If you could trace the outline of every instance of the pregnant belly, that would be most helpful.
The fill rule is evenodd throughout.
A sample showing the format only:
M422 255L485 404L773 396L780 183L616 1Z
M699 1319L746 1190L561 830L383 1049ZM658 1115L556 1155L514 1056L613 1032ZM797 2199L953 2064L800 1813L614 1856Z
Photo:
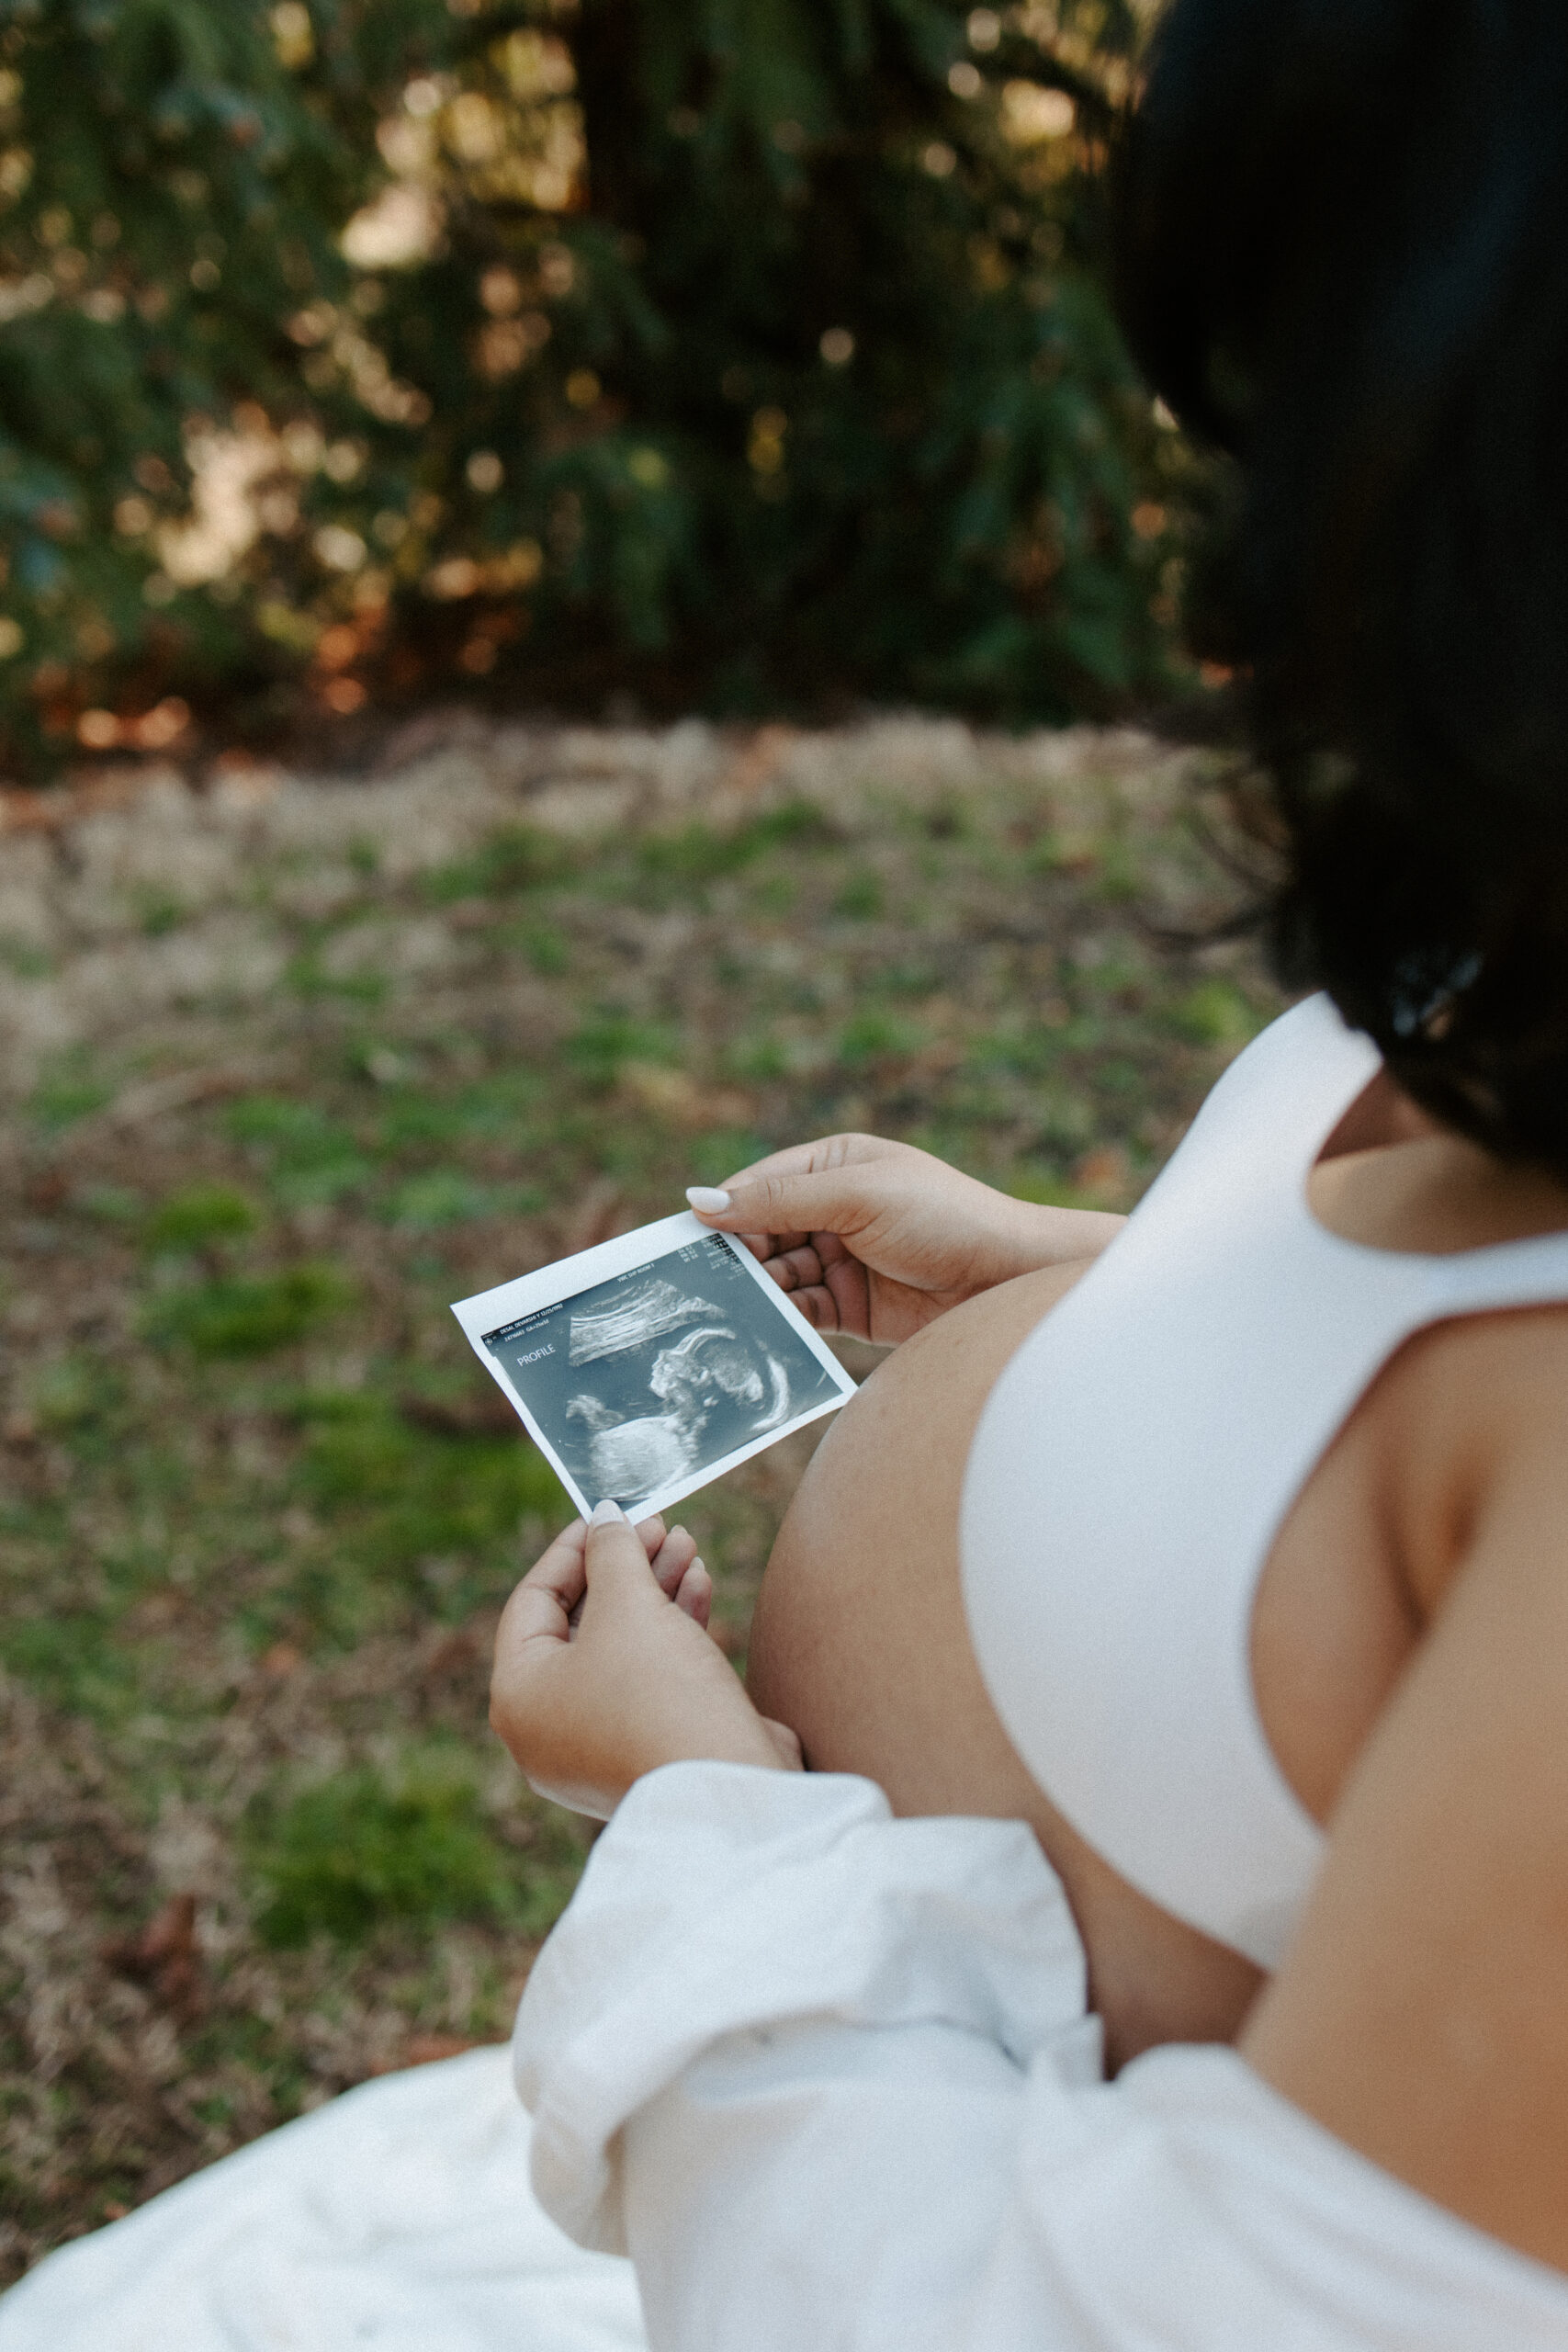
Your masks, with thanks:
M862 1773L881 1784L900 1815L973 1815L1028 1820L1067 1891L1089 1958L1093 2005L1103 2018L1112 2066L1161 2041L1234 2039L1262 1980L1250 1962L1172 1917L1122 1878L1058 1814L1019 1759L986 1693L970 1643L958 1581L958 1503L971 1439L986 1397L1016 1348L1083 1271L1075 1267L1023 1277L955 1310L885 1360L829 1431L803 1479L768 1565L752 1632L749 1684L762 1711L797 1729L812 1769Z

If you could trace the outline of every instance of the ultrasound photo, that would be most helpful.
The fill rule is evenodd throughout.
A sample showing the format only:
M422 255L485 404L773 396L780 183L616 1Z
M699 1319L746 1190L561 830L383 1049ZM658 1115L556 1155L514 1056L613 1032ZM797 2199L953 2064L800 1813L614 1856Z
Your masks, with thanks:
M841 1402L851 1384L818 1353L790 1311L782 1311L728 1241L704 1232L699 1238L482 1334L482 1340L528 1407L528 1413L590 1508L608 1496L629 1510L673 1488L688 1492L720 1465Z

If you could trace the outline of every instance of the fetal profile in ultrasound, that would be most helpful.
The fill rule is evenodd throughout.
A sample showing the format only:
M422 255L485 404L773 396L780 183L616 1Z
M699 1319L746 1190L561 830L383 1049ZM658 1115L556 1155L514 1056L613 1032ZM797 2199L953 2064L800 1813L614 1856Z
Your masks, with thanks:
M719 1237L708 1237L594 1286L484 1337L572 1478L592 1504L608 1496L628 1508L673 1487L698 1484L705 1468L758 1443L840 1397L834 1375Z

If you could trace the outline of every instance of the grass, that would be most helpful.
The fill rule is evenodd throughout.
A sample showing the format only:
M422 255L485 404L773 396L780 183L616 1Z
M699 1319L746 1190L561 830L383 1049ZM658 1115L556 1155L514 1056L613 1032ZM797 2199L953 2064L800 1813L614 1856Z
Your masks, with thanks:
M962 797L827 811L793 799L728 823L704 811L584 842L513 825L439 865L350 842L334 911L291 914L299 862L248 871L245 904L283 979L248 998L196 992L53 1056L0 1109L0 1813L17 1865L0 1884L0 2274L422 2043L502 2034L533 1951L569 1893L585 1850L581 1826L529 1797L485 1727L488 1646L509 1586L566 1510L552 1475L504 1415L454 1327L449 1301L681 1204L682 1190L799 1137L854 1126L905 1136L1029 1199L1127 1206L1163 1161L1219 1069L1275 1006L1247 950L1201 944L1232 898L1156 762L1060 786L981 783ZM737 1657L778 1515L811 1447L808 1434L694 1498L684 1513L717 1577L719 1626ZM175 1999L126 1953L173 1895L197 1898L196 1993ZM149 965L205 918L174 890L129 904L118 955ZM120 1116L118 1104L189 1075L189 1092L153 1117ZM70 989L74 950L25 965L27 989Z
M186 1348L198 1357L240 1357L264 1355L294 1342L352 1303L353 1286L329 1266L300 1263L264 1275L223 1275L172 1287L151 1300L141 1322L144 1334L154 1343Z
M526 1871L487 1815L467 1756L456 1747L405 1754L392 1775L368 1767L339 1774L283 1797L270 1792L254 1804L242 1832L243 1849L257 1897L254 1926L262 1943L275 1950L296 1950L321 1937L356 1946L387 1921L426 1929L457 1920L483 1920L526 1937L546 1931L575 1877L581 1857L574 1840L562 1835L543 1867Z
M256 1210L248 1196L229 1184L209 1183L188 1187L169 1196L150 1217L147 1228L147 1247L155 1253L185 1253L220 1240L232 1240L252 1231L257 1223Z
M549 883L570 878L573 867L570 850L558 838L535 828L516 825L499 831L471 857L439 867L428 876L425 887L428 897L439 906L474 899L515 899Z

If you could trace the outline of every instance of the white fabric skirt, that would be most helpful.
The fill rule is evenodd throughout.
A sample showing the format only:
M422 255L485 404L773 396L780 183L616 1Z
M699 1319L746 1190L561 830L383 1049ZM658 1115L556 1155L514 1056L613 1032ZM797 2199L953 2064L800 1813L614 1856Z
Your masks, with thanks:
M507 2048L487 2048L366 2084L190 2177L121 2221L56 2251L0 2300L0 2352L644 2352L637 2288L629 2262L580 2250L542 2214L528 2184L530 2122L516 2096Z

